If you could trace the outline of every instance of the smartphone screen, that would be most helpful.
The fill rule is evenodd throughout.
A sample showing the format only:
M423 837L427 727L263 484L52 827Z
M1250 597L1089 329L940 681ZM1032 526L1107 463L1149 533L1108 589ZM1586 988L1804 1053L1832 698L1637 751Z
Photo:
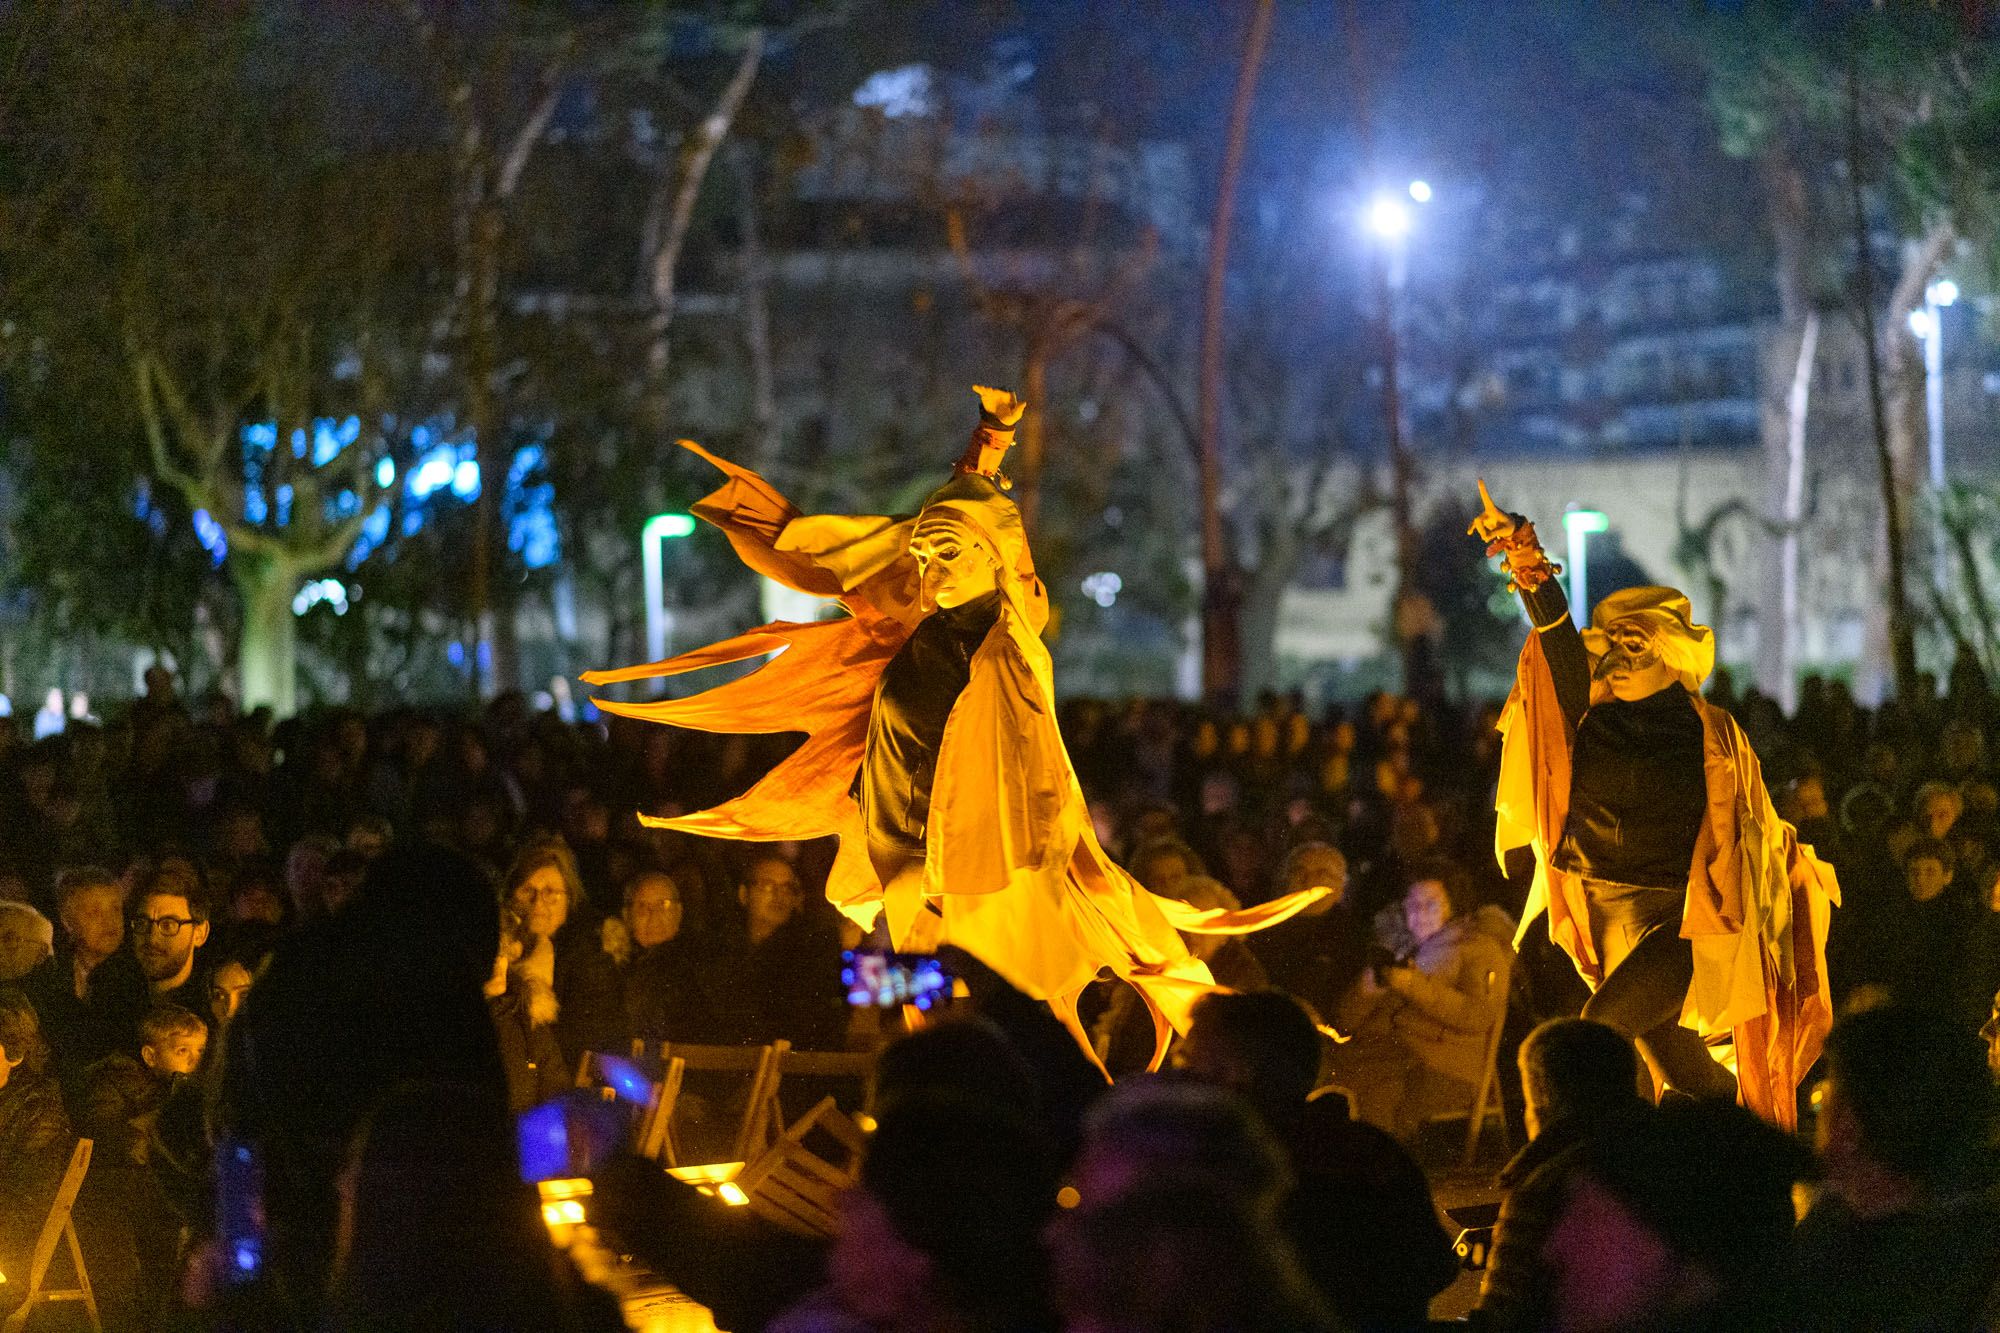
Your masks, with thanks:
M925 1011L950 994L952 979L935 956L897 953L877 950L860 950L844 952L842 978L850 1006L892 1008L907 1004Z

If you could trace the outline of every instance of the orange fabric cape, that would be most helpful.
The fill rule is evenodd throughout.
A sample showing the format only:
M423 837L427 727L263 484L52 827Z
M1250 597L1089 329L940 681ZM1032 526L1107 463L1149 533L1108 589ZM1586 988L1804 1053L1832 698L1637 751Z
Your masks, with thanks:
M1735 1043L1740 1098L1751 1111L1788 1130L1796 1126L1796 1089L1817 1057L1834 1020L1824 957L1831 910L1841 900L1837 877L1773 808L1755 752L1733 717L1694 696L1703 725L1707 810L1694 853L1681 932L1693 944L1695 972L1680 1022L1705 1036L1730 1033ZM1520 657L1516 683L1501 717L1502 759L1496 802L1496 854L1529 845L1537 863L1516 946L1537 914L1547 911L1551 938L1565 950L1593 991L1604 979L1590 933L1582 879L1550 864L1568 813L1572 737L1537 635L1531 633Z
M1207 966L1188 951L1178 932L1241 934L1282 921L1325 894L1319 888L1244 910L1202 910L1146 892L1098 843L1055 719L1050 657L1039 635L1048 617L1046 596L1023 542L1003 555L1002 612L972 660L970 678L946 724L931 797L922 894L942 909L944 940L969 951L1027 994L1046 1001L1095 1060L1076 1013L1077 998L1104 968L1137 988L1155 1021L1157 1066L1171 1031L1185 1031L1194 1001L1215 987ZM679 442L726 473L726 483L691 509L722 530L745 565L793 589L839 601L847 616L811 624L777 622L661 662L583 675L592 686L666 676L776 654L752 673L687 698L640 703L596 700L604 712L725 734L805 731L806 741L747 792L708 810L644 823L706 836L761 841L840 839L827 887L828 900L865 929L887 908L892 938L900 942L921 901L885 903L851 789L862 762L870 714L881 673L919 623L916 564L906 553L915 517L804 516L762 478L685 441Z

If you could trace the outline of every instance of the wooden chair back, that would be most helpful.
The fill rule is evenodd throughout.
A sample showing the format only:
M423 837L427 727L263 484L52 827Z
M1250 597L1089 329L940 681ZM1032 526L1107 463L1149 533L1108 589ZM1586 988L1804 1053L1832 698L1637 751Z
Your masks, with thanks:
M780 1079L796 1077L853 1082L861 1093L855 1108L861 1113L873 1116L875 1089L874 1079L879 1051L803 1051L787 1049L779 1060ZM773 1113L778 1117L773 1123L773 1133L783 1133L782 1108L773 1102Z
M6 1333L19 1333L38 1306L61 1301L80 1301L91 1326L98 1333L104 1333L92 1286L72 1220L73 1205L86 1175L92 1155L93 1141L86 1138L78 1141L38 1237L26 1276L26 1294L21 1304L0 1327ZM44 1286L58 1243L66 1244L75 1276L75 1287L59 1288Z
M782 1077L782 1063L790 1047L790 1043L782 1040L760 1047L726 1046L663 1043L660 1048L661 1063L669 1068L674 1060L682 1061L683 1073L749 1073L750 1084L742 1118L731 1148L732 1159L747 1162L760 1154L781 1130L782 1116L778 1106L778 1092Z
M687 1067L684 1058L676 1057L667 1061L666 1068L652 1101L636 1127L633 1142L634 1149L642 1156L668 1166L679 1165L679 1150L672 1131L672 1117L678 1102Z
M767 1220L799 1235L830 1238L837 1229L837 1202L840 1194L857 1183L866 1137L854 1120L838 1109L834 1099L828 1095L777 1138L756 1160L748 1164L734 1181L751 1209Z

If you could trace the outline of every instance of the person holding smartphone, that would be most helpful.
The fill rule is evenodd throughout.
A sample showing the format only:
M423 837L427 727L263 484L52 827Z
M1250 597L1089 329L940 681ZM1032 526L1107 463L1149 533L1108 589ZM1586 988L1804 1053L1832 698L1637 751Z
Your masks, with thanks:
M1488 1035L1503 1010L1513 959L1514 922L1498 907L1465 908L1464 877L1454 866L1424 871L1407 887L1401 908L1415 950L1404 958L1379 952L1361 972L1339 1009L1338 1028L1352 1039L1333 1048L1330 1079L1349 1093L1356 1115L1409 1142L1429 1116L1468 1107L1484 1065Z

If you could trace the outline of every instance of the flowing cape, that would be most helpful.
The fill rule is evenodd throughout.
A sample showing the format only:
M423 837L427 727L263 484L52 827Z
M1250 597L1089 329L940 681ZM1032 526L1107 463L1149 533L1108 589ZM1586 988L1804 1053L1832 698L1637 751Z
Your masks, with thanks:
M1188 951L1178 932L1233 935L1277 924L1326 894L1317 888L1242 910L1203 910L1147 892L1099 845L1055 719L1051 660L1041 637L1048 602L1023 540L1004 560L1002 611L971 662L970 677L946 723L931 794L922 892L943 914L943 940L969 951L1027 994L1046 1001L1095 1061L1075 1008L1082 991L1105 969L1136 987L1155 1022L1157 1067L1171 1031L1186 1031L1193 1003L1216 986L1205 964ZM757 474L681 441L724 473L727 481L691 510L723 531L746 566L789 587L838 601L846 615L812 624L776 622L660 662L583 675L592 686L666 676L776 654L746 675L690 697L634 703L597 699L606 713L726 734L804 731L806 741L745 793L710 809L672 818L640 817L648 825L731 839L781 841L836 836L840 844L826 885L829 901L866 930L887 907L892 939L900 940L918 903L888 903L869 857L853 784L863 759L870 714L881 675L920 621L917 568L907 552L915 517L804 515Z
M1796 1128L1796 1089L1817 1057L1834 1020L1824 953L1832 908L1841 902L1837 876L1775 811L1749 740L1731 716L1695 696L1703 727L1707 807L1693 857L1681 933L1694 947L1694 975L1680 1021L1705 1037L1728 1032L1735 1043L1739 1090L1744 1106L1785 1129ZM1530 634L1521 655L1516 680L1499 724L1504 739L1496 803L1496 855L1527 845L1535 855L1534 877L1516 940L1517 948L1537 914L1547 911L1551 939L1565 950L1593 991L1605 978L1592 939L1582 878L1552 865L1568 810L1572 741L1537 634Z

